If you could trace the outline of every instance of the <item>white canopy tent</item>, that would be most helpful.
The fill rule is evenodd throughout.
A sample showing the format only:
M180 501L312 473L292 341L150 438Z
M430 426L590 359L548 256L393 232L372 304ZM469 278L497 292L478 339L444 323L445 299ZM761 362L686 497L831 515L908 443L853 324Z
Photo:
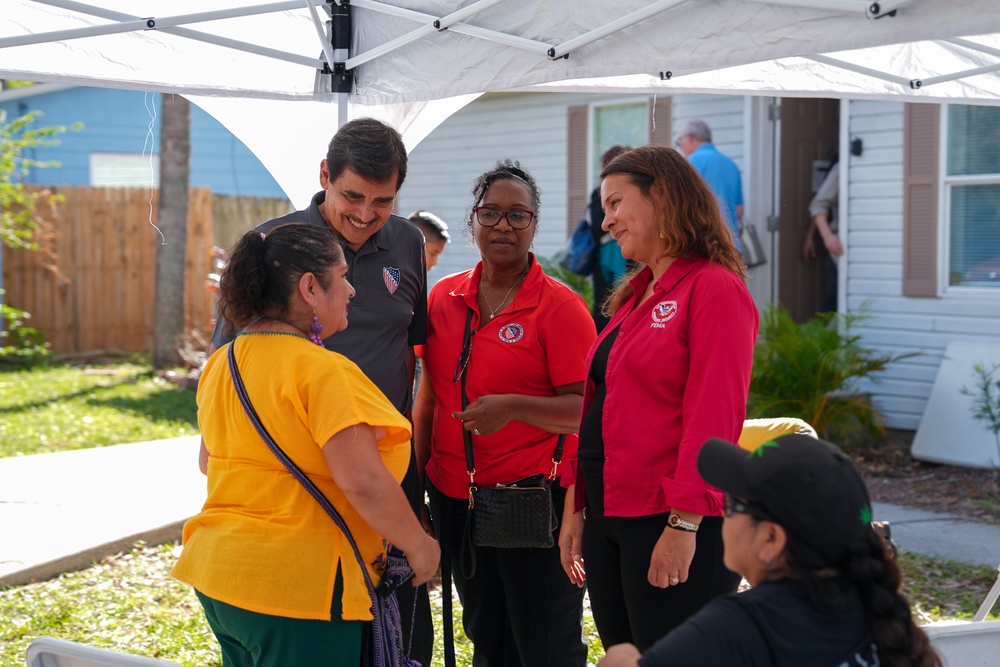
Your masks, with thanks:
M227 126L255 152L298 206L314 191L322 148L337 125L356 115L378 115L400 128L410 149L446 117L482 92L520 90L656 91L869 98L1000 104L1000 12L996 0L625 0L612 3L601 0L290 0L282 1L246 0L235 7L231 0L5 0L0 26L0 77L185 94Z

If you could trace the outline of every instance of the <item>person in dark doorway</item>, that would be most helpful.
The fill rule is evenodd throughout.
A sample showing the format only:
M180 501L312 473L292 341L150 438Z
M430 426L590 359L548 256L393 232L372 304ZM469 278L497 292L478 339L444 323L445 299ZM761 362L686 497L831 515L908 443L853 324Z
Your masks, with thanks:
M677 136L676 145L703 176L718 198L726 222L731 232L734 243L739 251L743 251L739 231L739 226L743 218L744 210L740 170L733 160L719 151L712 142L712 131L704 120L694 119L686 123Z
M355 362L403 415L410 416L415 365L414 345L423 344L426 333L426 310L427 288L423 234L410 221L392 214L393 204L407 174L407 151L397 130L372 117L351 120L338 130L330 141L326 158L320 162L319 179L322 190L314 196L309 208L260 224L255 230L265 232L287 222L303 222L330 228L343 246L348 268L347 277L357 292L351 304L351 327L322 339L327 349L338 352ZM433 628L426 585L418 588L401 587L400 607L414 609L414 600L406 595L416 595L416 614L403 614L404 645L412 646L410 657L429 666L433 647ZM426 499L417 479L414 456L401 485L418 517L422 515ZM216 348L232 340L238 331L220 317L211 341Z
M839 190L839 161L835 158L820 187L809 204L810 226L806 233L803 249L803 260L809 264L817 255L815 240L816 233L820 236L826 251L823 255L824 271L826 283L823 302L820 308L821 312L835 312L838 307L838 258L844 254L843 246L837 234Z
M605 229L613 234L625 257L637 263L605 305L611 320L589 351L578 455L563 472L576 503L567 502L559 541L564 571L573 583L588 586L595 622L604 647L628 641L645 649L716 596L736 590L740 579L723 566L721 536L722 494L699 478L694 464L700 447L710 436L737 440L743 429L759 315L747 287L743 263L711 189L690 162L671 147L649 145L621 153L601 171Z
M717 598L644 652L629 643L610 647L598 667L670 667L701 664L734 667L776 667L783 664L801 667L940 667L941 661L923 630L914 623L910 605L900 591L902 574L872 524L871 502L861 476L850 457L829 442L792 433L764 443L752 452L719 438L706 441L697 458L697 468L703 479L725 492L724 546L726 567L742 574L752 587L747 591Z
M603 306L608 297L614 291L615 283L620 276L615 276L610 280L600 263L599 256L593 263L592 279L593 283L593 300L592 313L598 333L608 324L608 318L603 312ZM613 238L608 238L609 234L602 227L604 219L604 211L601 203L600 188L596 187L592 192L589 206L590 229L594 239L595 248L600 249L604 242L614 242ZM612 159L630 147L615 145L604 152L601 158L601 165L602 169L608 165Z

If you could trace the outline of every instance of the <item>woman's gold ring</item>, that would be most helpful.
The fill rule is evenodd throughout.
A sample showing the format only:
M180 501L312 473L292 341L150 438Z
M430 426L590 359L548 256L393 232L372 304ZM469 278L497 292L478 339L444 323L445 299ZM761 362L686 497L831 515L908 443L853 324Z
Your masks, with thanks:
M473 428L473 433L478 436L482 435L481 434L480 432L476 427L474 430Z

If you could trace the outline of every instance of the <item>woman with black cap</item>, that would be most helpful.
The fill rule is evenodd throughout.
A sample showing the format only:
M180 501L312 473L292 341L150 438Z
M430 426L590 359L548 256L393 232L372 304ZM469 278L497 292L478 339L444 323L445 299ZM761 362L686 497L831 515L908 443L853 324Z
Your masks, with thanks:
M914 623L907 600L900 594L901 573L894 560L887 556L883 541L873 530L871 505L864 483L852 460L831 443L794 433L771 441L750 452L718 438L707 441L698 455L697 468L704 480L725 492L724 557L726 567L743 575L752 589L716 599L641 655L636 647L625 643L609 648L599 667L682 665L786 665L827 667L898 666L940 667L941 662L923 631Z

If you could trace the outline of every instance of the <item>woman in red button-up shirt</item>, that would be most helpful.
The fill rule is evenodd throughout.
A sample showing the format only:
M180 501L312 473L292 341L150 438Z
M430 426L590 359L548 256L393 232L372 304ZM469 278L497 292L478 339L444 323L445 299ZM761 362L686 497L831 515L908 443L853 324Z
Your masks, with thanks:
M745 268L712 190L683 156L666 146L647 146L622 153L602 171L601 197L606 216L602 227L616 238L625 257L638 263L604 306L611 320L589 352L578 456L564 472L574 484L575 507L567 502L560 539L562 564L572 582L588 585L596 625L605 647L628 641L643 650L714 597L735 590L740 579L723 566L721 534L722 493L703 482L694 465L702 444L711 436L737 442L743 423L759 316L745 283Z
M428 337L419 350L424 369L414 409L415 443L418 472L425 475L431 515L444 553L443 569L452 568L463 609L463 627L474 646L473 664L479 667L535 666L584 667L588 656L581 629L583 592L563 577L559 548L498 548L470 544L465 533L469 502L470 477L466 463L464 433L471 433L475 483L481 487L505 484L536 474L550 473L560 433L567 433L563 458L575 455L577 423L584 389L585 357L597 334L585 301L561 283L546 275L530 250L538 225L540 194L535 180L516 162L505 160L475 180L473 205L467 224L482 258L475 268L440 279L428 297ZM572 501L558 479L553 486L554 507L559 512ZM474 568L463 554L475 556ZM470 403L462 408L463 390Z

